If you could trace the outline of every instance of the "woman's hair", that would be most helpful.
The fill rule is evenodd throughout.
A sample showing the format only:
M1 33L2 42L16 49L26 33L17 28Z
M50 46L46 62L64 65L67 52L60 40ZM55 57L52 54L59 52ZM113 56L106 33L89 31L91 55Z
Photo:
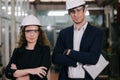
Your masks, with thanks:
M50 48L50 43L45 32L41 29L41 26L38 26L39 34L37 42L38 43L42 46L49 46ZM18 37L19 39L18 38L18 43L17 47L26 46L27 46L27 41L25 37L25 28L28 26L24 26L23 28L23 25L20 29L20 32Z

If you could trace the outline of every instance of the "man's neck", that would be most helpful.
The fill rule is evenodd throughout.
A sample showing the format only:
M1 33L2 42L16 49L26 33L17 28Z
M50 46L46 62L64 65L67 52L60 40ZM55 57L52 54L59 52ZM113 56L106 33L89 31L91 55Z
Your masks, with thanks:
M75 25L75 29L78 30L79 30L84 26L87 21L86 20L81 23L75 24L73 25Z

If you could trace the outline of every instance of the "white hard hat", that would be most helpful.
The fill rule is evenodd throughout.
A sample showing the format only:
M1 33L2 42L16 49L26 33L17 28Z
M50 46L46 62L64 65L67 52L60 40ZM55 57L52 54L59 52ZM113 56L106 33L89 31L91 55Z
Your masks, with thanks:
M21 23L21 26L34 25L36 25L41 26L41 25L38 19L36 19L38 18L33 15L28 15L30 16L26 16Z
M85 5L87 3L83 0L66 0L66 10L68 10L82 5Z

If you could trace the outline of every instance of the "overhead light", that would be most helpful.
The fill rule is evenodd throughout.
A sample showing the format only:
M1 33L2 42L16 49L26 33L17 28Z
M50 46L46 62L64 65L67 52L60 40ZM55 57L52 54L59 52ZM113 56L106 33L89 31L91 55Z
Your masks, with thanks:
M52 0L39 0L42 2L50 2Z
M40 2L65 2L67 0L40 0ZM34 2L36 0L28 0L30 2ZM96 1L94 0L84 0L87 1ZM12 0L7 0L10 2ZM24 0L26 1L28 1L26 0ZM4 1L5 0L3 0L3 1Z
M65 2L67 0L40 0L40 2ZM96 1L94 0L84 0L87 1Z
M89 2L90 1L96 1L94 0L84 0Z
M5 10L7 8L4 6L3 5L2 10Z
M114 9L114 15L117 15L117 11L118 10Z
M89 14L91 13L87 10L85 14L87 16L91 15Z
M31 1L36 1L34 0L28 0Z
M63 16L69 13L66 11L61 11L63 10L59 11L50 11L48 12L48 16Z
M40 2L65 2L67 0L40 0Z
M26 0L24 1L34 2L36 0Z
M47 26L47 30L50 31L53 29L51 26Z
M27 16L28 14L24 12L20 13L22 12L15 12L15 16ZM8 15L11 15L11 12L8 12Z

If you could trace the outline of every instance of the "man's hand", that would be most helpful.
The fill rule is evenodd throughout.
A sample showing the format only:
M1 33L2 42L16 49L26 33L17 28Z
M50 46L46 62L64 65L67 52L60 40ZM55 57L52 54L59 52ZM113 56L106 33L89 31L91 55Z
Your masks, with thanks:
M69 54L71 50L72 49L66 49L64 52L65 55L69 55Z

